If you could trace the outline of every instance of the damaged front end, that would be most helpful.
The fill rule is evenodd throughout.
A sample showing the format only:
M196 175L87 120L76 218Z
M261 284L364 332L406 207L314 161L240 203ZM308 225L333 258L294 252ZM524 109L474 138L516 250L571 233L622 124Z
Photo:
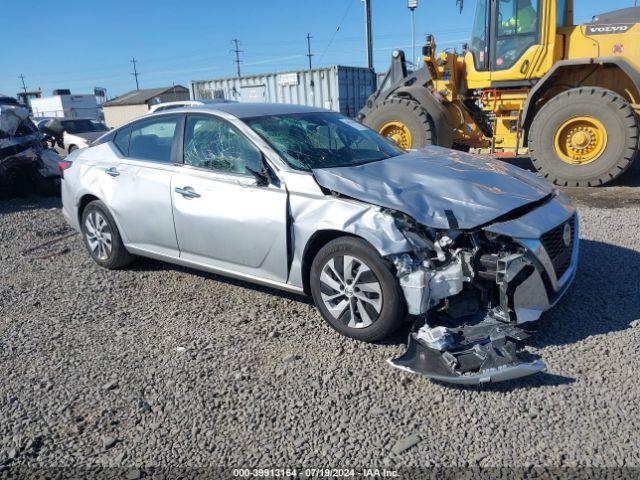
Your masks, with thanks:
M412 251L387 257L393 264L406 300L408 312L419 317L410 333L406 353L390 362L393 366L438 381L461 384L475 384L502 381L526 376L545 370L547 366L540 360L526 358L518 352L536 320L561 297L573 278L577 262L578 228L577 216L565 199L556 197L516 219L512 218L483 227L467 230L455 229L439 230L423 226L404 213L392 212L397 225L412 246Z

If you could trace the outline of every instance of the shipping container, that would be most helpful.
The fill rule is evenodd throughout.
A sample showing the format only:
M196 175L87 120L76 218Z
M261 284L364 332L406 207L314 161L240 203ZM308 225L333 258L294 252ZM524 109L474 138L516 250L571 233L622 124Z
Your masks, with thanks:
M337 66L288 72L270 73L239 77L191 81L191 91L193 99L224 99L243 102L278 103L298 104L319 107L340 112L353 118L364 105L367 98L374 92L376 85L376 74L369 68Z

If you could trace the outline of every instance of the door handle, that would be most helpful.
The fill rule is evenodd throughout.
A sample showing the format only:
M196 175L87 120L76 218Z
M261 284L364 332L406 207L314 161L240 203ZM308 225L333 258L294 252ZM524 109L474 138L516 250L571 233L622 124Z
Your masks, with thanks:
M121 174L117 171L116 167L111 167L104 170L109 175L113 177L116 177L120 175Z
M197 193L192 187L186 186L187 187L179 188L175 188L175 192L180 194L185 198L200 198L200 194Z

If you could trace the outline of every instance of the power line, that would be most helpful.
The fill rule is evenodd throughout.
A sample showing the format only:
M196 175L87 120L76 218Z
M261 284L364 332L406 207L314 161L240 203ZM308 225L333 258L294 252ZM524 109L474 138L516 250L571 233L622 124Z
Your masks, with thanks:
M311 71L312 67L312 56L314 56L314 55L311 51L311 44L310 42L312 37L309 32L306 37L307 39L307 52L306 56L308 57L309 68Z
M237 76L240 77L241 75L240 65L241 61L240 59L240 55L243 51L239 49L239 40L237 39L233 39L232 42L233 43L235 47L231 52L235 52L235 58L234 63L236 64Z
M334 40L341 27L351 8L355 2L353 0L349 2L345 11L330 39L322 54L320 55L320 59L318 60L322 60L322 59Z
M134 71L130 74L133 75L135 78L136 86L136 90L139 90L139 86L138 77L140 74L137 70L136 66L137 62L138 61L134 58L133 57L131 61L130 61L133 65L133 69Z
M27 92L27 89L25 84L24 75L21 73L19 77L21 79L22 83L22 87L25 93Z

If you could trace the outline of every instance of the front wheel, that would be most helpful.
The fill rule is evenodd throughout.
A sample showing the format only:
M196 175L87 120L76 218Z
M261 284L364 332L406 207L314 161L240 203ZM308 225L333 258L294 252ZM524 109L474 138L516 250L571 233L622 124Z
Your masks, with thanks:
M628 169L636 155L639 130L638 120L630 104L615 92L597 87L583 87L565 91L548 101L535 116L529 134L529 152L535 168L552 183L563 186L598 186L614 180Z
M388 336L402 324L406 314L405 301L397 281L390 269L375 249L362 239L351 237L341 237L326 244L317 254L312 264L310 275L311 292L316 306L325 320L337 331L348 337L363 341L371 342L380 340Z

